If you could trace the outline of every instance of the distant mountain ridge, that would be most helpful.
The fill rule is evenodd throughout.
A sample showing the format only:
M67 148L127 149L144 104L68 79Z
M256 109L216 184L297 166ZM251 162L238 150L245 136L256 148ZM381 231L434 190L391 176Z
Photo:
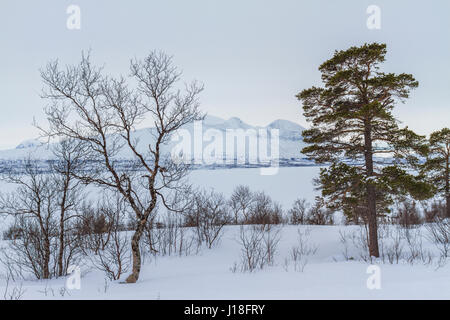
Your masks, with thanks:
M287 120L276 120L264 127L252 126L244 122L237 117L233 117L227 120L213 116L207 116L202 122L202 129L204 134L209 129L214 129L220 131L225 137L227 129L235 130L240 129L245 131L252 129L257 132L262 129L266 129L268 133L272 129L279 129L279 158L283 163L296 162L305 157L299 152L304 146L301 133L305 129L300 125ZM4 150L0 150L0 161L12 161L30 158L37 160L52 160L54 157L51 148L51 144L45 144L37 140L27 140L20 144L14 149ZM154 139L152 132L155 128L144 128L136 130L133 134L133 138L139 139L138 146L138 150L143 151L148 149L148 144L151 144ZM131 159L131 154L126 148L116 157L124 160ZM163 153L170 153L171 149L175 146L176 142L171 142L163 147ZM187 125L183 128L190 132L193 136L194 128L194 124L192 123ZM209 143L204 141L203 148Z

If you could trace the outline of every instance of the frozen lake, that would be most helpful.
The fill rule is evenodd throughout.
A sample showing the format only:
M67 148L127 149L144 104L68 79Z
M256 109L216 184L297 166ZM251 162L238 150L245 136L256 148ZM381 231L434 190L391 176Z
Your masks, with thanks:
M215 169L217 170L204 169L194 170L190 172L189 179L194 186L209 189L213 189L218 192L222 192L226 197L230 196L234 188L239 185L248 185L252 191L264 191L276 201L282 204L285 209L289 208L297 198L304 198L313 203L315 196L319 194L314 189L312 182L313 178L317 177L319 173L320 167L306 167L280 167L276 175L260 175L260 168L249 168ZM0 192L8 192L14 189L14 186L0 180Z
M230 196L234 188L238 185L248 185L252 191L264 191L273 198L272 199L281 203L284 209L290 208L294 201L298 198L306 198L310 203L314 201L315 196L319 194L314 188L312 181L319 173L320 167L281 167L276 175L260 175L260 168L243 168L229 169L207 170L195 170L190 173L190 180L194 185L206 188L212 188L216 191L224 193L225 196Z
M190 182L196 187L207 189L213 189L217 192L221 192L228 198L231 194L236 186L241 185L248 185L252 191L264 191L275 201L279 202L286 211L290 209L294 201L298 198L305 198L309 203L313 203L315 196L320 193L315 191L312 181L319 173L320 167L280 167L276 175L260 175L260 168L249 168L215 169L217 170L204 169L194 170L190 172L189 177ZM0 193L14 191L14 186L3 181L0 181ZM88 186L87 198L94 200L98 194L96 188ZM10 220L4 217L0 217L0 232L4 231Z

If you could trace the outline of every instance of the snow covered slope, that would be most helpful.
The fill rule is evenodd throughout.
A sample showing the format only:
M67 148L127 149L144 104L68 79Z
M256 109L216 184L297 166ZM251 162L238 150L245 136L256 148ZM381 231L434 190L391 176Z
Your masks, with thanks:
M65 290L66 277L45 281L17 281L9 284L9 290L20 286L24 292L22 299L145 299L151 300L180 299L354 299L450 299L450 264L438 268L435 264L425 265L421 263L411 264L404 262L398 264L378 263L381 276L379 289L370 289L367 285L370 275L367 271L370 264L357 260L357 248L350 246L350 255L356 259L347 261L343 257L343 248L340 242L340 233L348 234L359 230L358 226L285 226L281 228L281 239L275 255L274 265L254 272L231 272L234 262L239 261L241 250L239 240L239 226L227 226L221 242L212 249L203 249L198 255L184 256L168 256L153 258L148 257L142 267L141 275L137 283L125 285L120 283L128 274L124 274L121 280L109 282L101 271L95 270L83 273L80 290ZM308 243L317 248L316 253L308 257L303 270L296 270L292 262L284 262L289 258L292 247L298 246L298 229L302 232L309 230ZM436 252L432 245L424 239L425 247ZM0 278L0 289L6 289L6 281Z
M226 120L212 116L207 116L202 123L202 128L203 134L211 129L219 131L224 136L223 147L225 153L225 139L227 130L237 130L242 129L244 132L248 130L254 130L257 132L262 129L270 133L271 129L279 129L279 158L284 159L284 163L300 161L304 157L300 152L303 146L301 133L305 129L301 126L288 120L277 120L264 127L258 127L252 126L235 117ZM6 150L0 150L0 161L13 161L23 159L30 157L37 160L44 160L53 159L54 157L51 151L51 145L45 144L37 140L26 140L14 149ZM148 149L148 145L154 141L154 137L152 133L156 129L152 128L145 128L134 131L134 138L138 140L138 149L143 152ZM131 153L125 149L119 153L118 158L124 160L131 159ZM169 155L171 151L178 142L174 141L167 144L162 150ZM184 129L188 130L194 141L194 124L188 124ZM248 155L248 150L237 150L237 154L242 153ZM203 141L203 149L210 143L207 141Z

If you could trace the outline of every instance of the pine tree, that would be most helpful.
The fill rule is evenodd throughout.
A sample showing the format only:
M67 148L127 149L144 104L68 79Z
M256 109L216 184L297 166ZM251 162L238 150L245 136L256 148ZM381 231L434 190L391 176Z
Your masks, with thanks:
M411 175L407 167L419 163L415 151L424 151L424 139L407 128L400 128L392 113L396 102L404 102L409 96L410 90L418 87L418 83L411 74L382 73L379 65L385 61L386 45L374 43L334 52L334 56L319 67L325 87L314 87L302 91L296 97L302 101L305 118L313 125L311 129L303 131L303 140L310 144L301 151L317 163L331 163L330 167L323 169L318 180L321 185L323 195L338 208L348 212L357 210L365 212L369 229L369 255L379 257L377 217L378 210L386 210L391 195L411 193L418 197L428 197L431 189L417 177ZM375 156L386 154L394 159L390 165L377 165ZM345 160L351 160L352 164L346 164Z
M450 158L450 128L442 128L444 129L431 133L429 140L429 144L427 154L427 159L424 165L424 170L427 174L436 190L439 194L443 194L446 200L446 216L450 218L450 184L449 180L450 172L449 166Z

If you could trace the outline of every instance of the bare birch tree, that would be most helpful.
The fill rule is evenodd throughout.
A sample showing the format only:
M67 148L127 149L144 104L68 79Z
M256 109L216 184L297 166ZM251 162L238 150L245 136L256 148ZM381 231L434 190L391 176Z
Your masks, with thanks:
M57 190L57 205L59 208L59 227L58 231L59 243L59 247L57 257L57 262L58 268L57 275L62 276L66 275L69 266L68 262L71 257L67 257L67 251L66 249L68 240L67 237L72 237L72 231L70 226L68 231L69 220L79 218L76 212L82 201L82 196L81 184L79 180L74 179L72 173L77 171L81 168L85 150L83 143L78 142L72 139L67 140L63 140L52 150L57 159L50 165L54 183L52 187Z
M124 197L136 216L136 228L131 240L131 246L133 261L132 272L125 281L132 284L138 280L141 268L141 258L139 244L145 225L160 200L167 207L174 205L167 198L168 191L184 187L181 182L186 173L187 166L162 155L162 147L169 141L171 134L186 124L203 118L199 110L199 102L198 97L203 87L196 82L185 85L183 90L177 87L181 74L173 64L171 57L161 52L151 52L144 60L133 59L130 63L130 82L137 85L132 88L125 77L114 78L104 75L103 68L96 67L91 63L89 55L82 55L81 62L77 65L60 68L58 61L50 62L40 73L45 86L43 97L48 99L49 103L45 110L49 123L49 129L43 129L44 136L70 138L84 143L88 151L84 161L90 164L89 170L84 170L74 173L75 177L84 183L91 184L117 191ZM153 140L143 148L133 132L144 119L152 119L154 127L151 131ZM118 157L122 151L132 155L132 160L125 165Z
M30 271L39 279L48 279L54 276L66 276L68 266L78 259L78 248L77 237L72 234L70 220L77 217L76 213L81 201L82 195L79 183L68 174L77 166L76 160L80 155L78 146L68 141L64 141L57 145L54 154L58 156L57 160L51 162L50 169L38 161L29 159L25 161L24 169L9 168L8 173L1 175L0 179L17 187L13 192L0 192L0 214L5 214L15 219L13 229L16 233L10 245L14 252L6 256L7 261L15 265L14 267Z

